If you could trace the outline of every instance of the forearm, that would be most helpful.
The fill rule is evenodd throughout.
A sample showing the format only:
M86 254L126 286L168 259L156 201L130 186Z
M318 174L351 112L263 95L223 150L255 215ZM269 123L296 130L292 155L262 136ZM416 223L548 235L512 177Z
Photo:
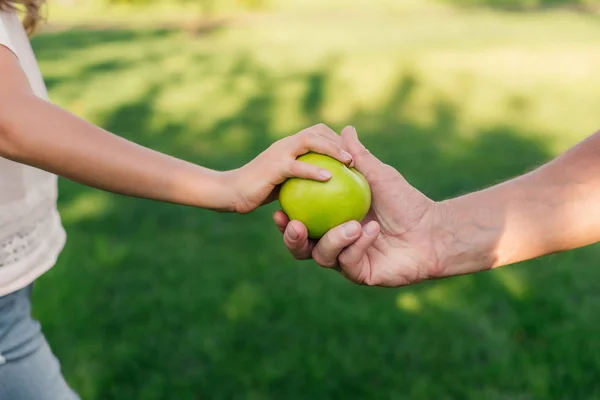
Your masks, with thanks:
M600 133L596 133L552 161L527 174L484 190L442 202L440 208L442 217L440 227L439 248L441 268L446 276L477 271L515 263L549 254L581 247L600 241Z
M231 210L229 203L233 197L225 180L226 173L212 171L143 147L112 134L50 103L29 94L12 97L10 102L4 103L0 114L0 127L1 131L0 156L45 170L86 185L118 194L216 210Z

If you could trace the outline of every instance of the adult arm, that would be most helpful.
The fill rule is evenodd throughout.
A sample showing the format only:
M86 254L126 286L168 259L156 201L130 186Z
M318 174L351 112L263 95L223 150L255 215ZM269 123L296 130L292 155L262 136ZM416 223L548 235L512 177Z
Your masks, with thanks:
M528 173L484 190L441 202L438 207L440 214L437 226L438 243L437 247L440 255L441 271L449 275L466 271L503 266L546 255L578 248L600 241L600 131L579 143L553 160Z
M439 202L429 199L408 183L397 171L381 162L360 143L354 128L347 128L341 133L354 159L356 168L364 174L370 184L373 195L372 209L361 225L354 221L332 229L318 242L308 240L306 227L298 221L290 221L282 211L276 211L274 218L288 248L296 259L312 258L322 267L334 267L351 280L362 284L384 286L400 286L425 280L477 272L584 246L600 241L600 133L596 133L549 162L528 173L483 190Z

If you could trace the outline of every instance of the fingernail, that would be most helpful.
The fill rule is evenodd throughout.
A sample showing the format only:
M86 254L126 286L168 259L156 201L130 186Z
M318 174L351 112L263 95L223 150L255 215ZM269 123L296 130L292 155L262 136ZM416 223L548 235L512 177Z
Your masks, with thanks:
M289 239L293 240L297 240L299 238L299 234L296 232L292 226L289 227L288 235Z
M352 160L352 155L347 152L343 150L341 150L341 154L343 159L350 161Z
M358 228L356 223L354 222L349 222L351 223L346 223L343 228L344 235L349 238L350 238L354 236L359 232L359 228Z
M377 225L374 223L370 223L366 225L363 230L364 232L367 236L371 236L375 234L377 230Z
M321 170L320 172L320 176L326 179L330 179L332 176L332 174L327 170Z

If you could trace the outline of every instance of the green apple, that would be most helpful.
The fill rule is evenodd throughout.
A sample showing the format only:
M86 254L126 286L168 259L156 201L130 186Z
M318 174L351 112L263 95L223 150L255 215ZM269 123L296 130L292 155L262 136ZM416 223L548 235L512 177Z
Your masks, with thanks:
M362 174L355 169L347 166L335 159L325 155L310 152L297 158L297 160L314 165L327 170L332 174L332 178L325 182L308 179L296 178L287 179L282 185L280 189L279 199L282 209L291 220L297 220L303 223L307 228L309 237L313 239L319 239L329 230L348 221L354 220L361 221L367 214L371 204L371 192L369 184Z

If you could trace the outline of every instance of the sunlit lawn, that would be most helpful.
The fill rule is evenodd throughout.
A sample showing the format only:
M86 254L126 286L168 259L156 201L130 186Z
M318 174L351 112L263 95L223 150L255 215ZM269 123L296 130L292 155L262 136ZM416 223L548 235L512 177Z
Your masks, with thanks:
M40 280L35 293L35 309L71 383L85 399L517 399L588 399L600 396L597 378L600 367L600 252L594 247L480 274L450 279L397 290L357 287L309 262L295 262L287 253L270 219L276 204L246 216L227 215L115 196L61 181L60 207L70 240L58 266ZM372 7L291 7L286 11L256 15L196 36L169 30L70 31L37 36L34 44L54 102L135 142L217 169L240 167L278 138L320 121L338 129L353 123L372 152L401 171L419 189L437 200L484 187L537 166L597 129L600 104L600 25L595 17L555 12L536 14L501 14L482 11L456 11L436 6L392 7L385 0Z

